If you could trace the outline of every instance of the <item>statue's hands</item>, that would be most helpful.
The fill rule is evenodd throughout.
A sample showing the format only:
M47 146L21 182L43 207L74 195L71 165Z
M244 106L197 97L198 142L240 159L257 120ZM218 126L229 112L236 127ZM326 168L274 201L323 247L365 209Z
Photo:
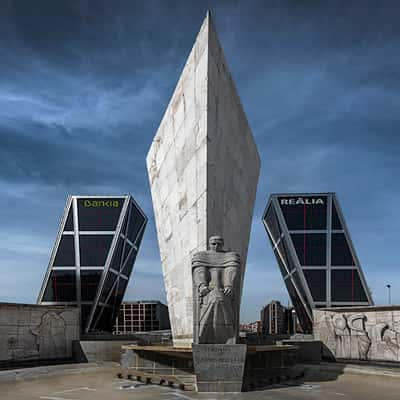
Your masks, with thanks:
M226 296L231 297L233 293L232 290L233 289L229 286L226 286L223 291L223 292Z
M210 292L210 289L205 285L201 285L199 288L199 295L202 297L206 295Z

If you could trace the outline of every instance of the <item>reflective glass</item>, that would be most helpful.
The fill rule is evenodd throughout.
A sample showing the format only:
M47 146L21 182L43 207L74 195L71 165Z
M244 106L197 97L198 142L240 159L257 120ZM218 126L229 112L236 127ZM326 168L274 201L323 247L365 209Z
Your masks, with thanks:
M85 329L88 319L90 315L90 312L92 308L92 305L81 305L81 325L82 331Z
M285 282L287 289L293 305L296 311L296 313L304 333L308 333L312 332L312 322L308 316L305 307L301 301L290 279L286 279Z
M304 300L305 303L308 308L310 308L309 302L304 288L297 271L292 274L292 278L298 290L298 291Z
M145 220L143 216L138 210L134 204L132 204L131 209L131 213L128 227L127 232L127 236L130 241L134 243L137 237L139 231L142 227L145 221Z
M285 219L287 226L289 230L325 230L327 222L327 200L326 196L305 196L301 197L279 197L278 201Z
M114 323L113 317L114 313L112 308L107 307L103 307L103 309L99 319L95 327L96 330L106 332L112 332L113 327Z
M268 228L268 231L271 233L273 241L276 243L279 239L281 234L281 231L274 208L273 208L272 204L271 204L268 209L268 210L266 214L265 221Z
M302 266L321 266L326 265L326 234L316 233L299 234L291 234L291 238L297 254L299 261Z
M53 270L50 275L50 277L43 297L43 301L54 302L73 302L77 301L76 296L76 275L74 270L62 271L64 270Z
M72 231L74 230L73 225L73 217L72 206L71 206L68 213L67 219L65 224L64 231Z
M56 254L53 266L75 266L75 260L74 239L74 235L62 235Z
M335 203L336 202L332 201L332 229L335 230L341 230L343 229L341 224L339 216L336 209Z
M331 237L331 266L348 266L355 265L353 258L344 233L333 233Z
M316 270L303 270L307 283L312 295L314 302L326 301L326 270L314 269Z
M121 278L120 277L117 290L115 303L115 307L119 309L120 306L123 300L124 295L126 288L128 284L128 280Z
M134 249L130 253L131 247L128 243L126 243L125 248L126 255L125 253L124 256L124 264L123 273L129 277L133 268L134 264L137 254L138 251ZM143 229L136 240L136 246L138 249L140 245L144 234L144 229Z
M113 287L116 280L117 279L117 275L110 271L107 276L103 285L100 297L100 302L105 303L108 296Z
M126 248L133 251L129 251L127 259L124 260L125 265L122 271L125 275L129 277L133 268L135 260L137 254L136 250L127 244L126 243Z
M116 229L118 221L124 201L124 198L89 198L85 199L77 199L78 207L79 229L85 231L112 231Z
M102 273L102 271L92 270L80 270L81 284L81 301L94 301L97 291L99 283Z
M337 270L332 270L331 273L331 300L334 302L367 302L368 300L365 292L362 286L358 271L355 269L339 269Z
M120 237L117 242L117 244L111 263L111 268L115 270L116 271L120 271L122 252L124 244L124 240Z
M80 249L80 262L81 266L104 266L110 247L114 235L79 235Z

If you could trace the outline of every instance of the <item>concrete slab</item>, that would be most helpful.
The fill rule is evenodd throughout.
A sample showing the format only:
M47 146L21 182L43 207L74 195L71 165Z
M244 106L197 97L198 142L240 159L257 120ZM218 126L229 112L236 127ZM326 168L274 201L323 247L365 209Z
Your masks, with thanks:
M46 377L32 380L20 380L12 382L0 382L0 396L2 400L93 400L126 400L130 399L141 400L187 400L196 399L209 400L217 398L221 400L229 399L244 400L266 399L271 400L312 400L316 399L333 400L343 399L352 400L366 400L370 399L389 400L398 400L400 389L400 378L347 373L327 377L325 373L316 373L310 378L306 378L302 381L296 381L271 386L268 390L256 390L252 392L234 394L209 394L190 392L184 392L163 386L141 384L134 381L117 379L115 373L118 368L97 368L95 371L83 374L71 374Z

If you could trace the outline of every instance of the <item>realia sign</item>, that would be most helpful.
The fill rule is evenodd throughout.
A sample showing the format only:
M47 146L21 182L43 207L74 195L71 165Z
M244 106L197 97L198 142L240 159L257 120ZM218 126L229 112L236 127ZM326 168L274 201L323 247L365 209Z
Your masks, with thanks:
M281 198L280 200L280 204L283 205L323 205L325 201L321 198L312 198L298 197L296 198Z

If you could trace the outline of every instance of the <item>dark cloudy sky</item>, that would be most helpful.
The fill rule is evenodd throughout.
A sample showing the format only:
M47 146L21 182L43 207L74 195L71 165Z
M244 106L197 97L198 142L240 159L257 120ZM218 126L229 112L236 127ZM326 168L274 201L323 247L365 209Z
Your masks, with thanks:
M393 302L400 303L399 219L400 127L400 3L396 1L271 1L214 2L203 1L32 1L0 0L0 301L34 302L46 268L67 193L132 193L149 217L149 223L125 299L154 298L165 299L150 194L145 165L147 151L206 12L211 7L218 33L256 140L263 161L251 237L242 308L242 320L248 321L257 319L260 307L275 297L286 304L288 297L260 219L270 192L336 191L338 195L369 285L378 304L387 302L386 283L393 284Z

